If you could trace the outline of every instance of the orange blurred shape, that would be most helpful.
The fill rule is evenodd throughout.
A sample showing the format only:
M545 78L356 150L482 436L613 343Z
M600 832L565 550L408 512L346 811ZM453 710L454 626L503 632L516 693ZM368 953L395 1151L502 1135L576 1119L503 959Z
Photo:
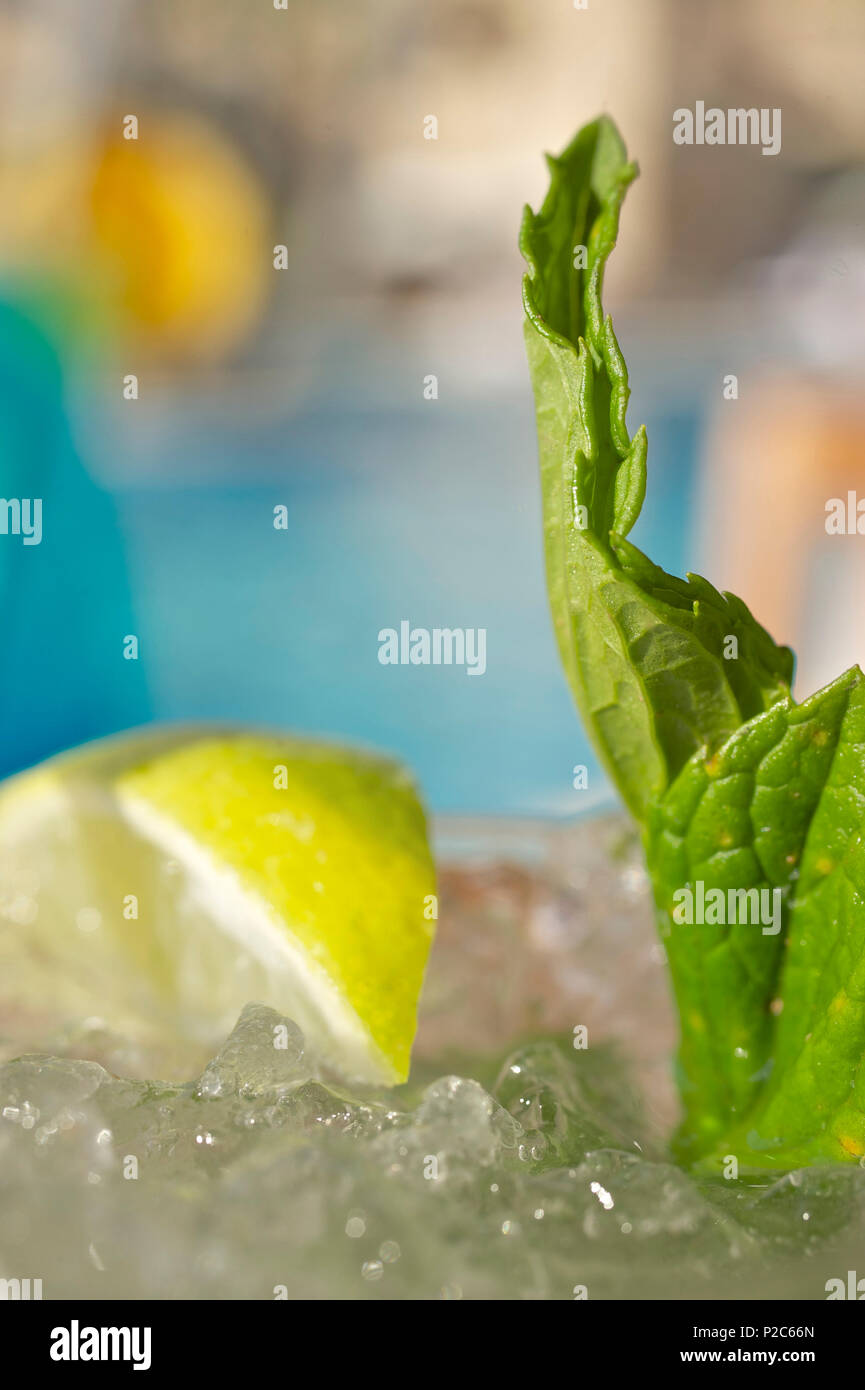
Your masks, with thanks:
M233 146L199 118L162 112L157 116L141 115L138 139L124 139L120 119L100 155L90 192L95 238L110 259L122 311L135 337L156 356L216 360L243 341L259 317L267 277L272 268L267 200L256 176Z

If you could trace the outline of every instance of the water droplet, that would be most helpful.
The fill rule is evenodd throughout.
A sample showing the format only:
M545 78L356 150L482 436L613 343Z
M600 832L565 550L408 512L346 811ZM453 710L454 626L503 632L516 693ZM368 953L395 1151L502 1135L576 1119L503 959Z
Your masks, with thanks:
M593 1181L590 1185L590 1189L597 1197L602 1206L607 1210L613 1209L614 1204L614 1200L611 1194L598 1181Z

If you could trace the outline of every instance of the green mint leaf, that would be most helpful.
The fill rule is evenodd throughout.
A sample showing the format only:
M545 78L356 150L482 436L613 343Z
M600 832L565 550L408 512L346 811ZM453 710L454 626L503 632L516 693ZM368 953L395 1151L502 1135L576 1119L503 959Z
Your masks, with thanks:
M641 823L661 934L665 942L681 1021L679 1075L685 1114L677 1143L681 1156L715 1171L732 1154L746 1165L788 1167L807 1162L859 1159L865 1152L865 678L856 667L799 706L790 697L793 653L775 643L740 600L693 574L682 580L665 573L625 539L643 504L646 473L645 433L629 437L626 425L628 374L601 299L604 266L616 239L622 198L636 172L611 121L603 117L582 129L560 157L550 160L551 186L540 212L525 211L520 244L528 266L524 289L526 343L537 411L548 588L562 660L582 716L627 805Z
M540 212L525 211L519 243L529 268L524 280L525 338L536 404L543 500L547 575L554 624L563 664L578 706L603 761L635 817L644 822L650 805L698 749L719 746L744 720L788 696L793 657L788 649L777 646L738 599L722 595L696 576L684 581L668 576L624 539L642 508L646 474L646 436L642 428L630 439L626 425L628 375L609 317L604 317L601 301L604 267L617 238L620 204L636 172L610 119L602 118L583 128L559 158L548 157L551 185ZM725 641L731 636L738 642L738 660L724 658Z
M855 1114L854 1084L865 1048L865 967L861 972L858 1006L847 1004L848 993L856 994L855 962L865 946L865 913L855 911L857 893L865 890L865 858L861 834L865 795L865 678L856 667L798 707L788 699L742 726L711 758L694 757L653 809L646 839L648 863L681 1020L680 1083L686 1113L678 1145L683 1156L699 1157L732 1131L740 1134L725 1150L753 1163L789 1159L795 1147L837 1157L865 1149L865 1113ZM704 920L683 920L685 905L701 894ZM710 893L723 894L721 911L712 913ZM731 913L730 894L761 894L739 900Z

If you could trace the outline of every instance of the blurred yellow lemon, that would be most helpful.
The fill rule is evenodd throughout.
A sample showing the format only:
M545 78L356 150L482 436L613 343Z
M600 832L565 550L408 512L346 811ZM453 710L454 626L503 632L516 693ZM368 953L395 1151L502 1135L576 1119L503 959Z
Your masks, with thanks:
M92 184L91 205L96 239L113 264L121 305L135 332L158 355L217 359L242 341L259 316L267 276L272 270L272 250L268 243L268 203L256 175L235 149L214 128L189 115L142 115L137 139L125 139L121 123L101 154Z

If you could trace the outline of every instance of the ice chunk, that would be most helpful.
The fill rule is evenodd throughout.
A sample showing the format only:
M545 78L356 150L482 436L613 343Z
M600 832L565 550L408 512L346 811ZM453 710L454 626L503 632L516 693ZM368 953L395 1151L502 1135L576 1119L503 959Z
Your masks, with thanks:
M245 1097L282 1094L310 1074L304 1070L304 1037L298 1026L268 1006L251 1003L245 1006L233 1030L215 1058L207 1065L197 1084L196 1093L200 1098L224 1097L237 1094Z
M520 1126L477 1081L447 1075L426 1088L416 1110L402 1126L382 1137L376 1147L386 1161L390 1172L407 1174L436 1183L467 1177L474 1180L480 1169L490 1166L507 1151L515 1151L521 1132Z

